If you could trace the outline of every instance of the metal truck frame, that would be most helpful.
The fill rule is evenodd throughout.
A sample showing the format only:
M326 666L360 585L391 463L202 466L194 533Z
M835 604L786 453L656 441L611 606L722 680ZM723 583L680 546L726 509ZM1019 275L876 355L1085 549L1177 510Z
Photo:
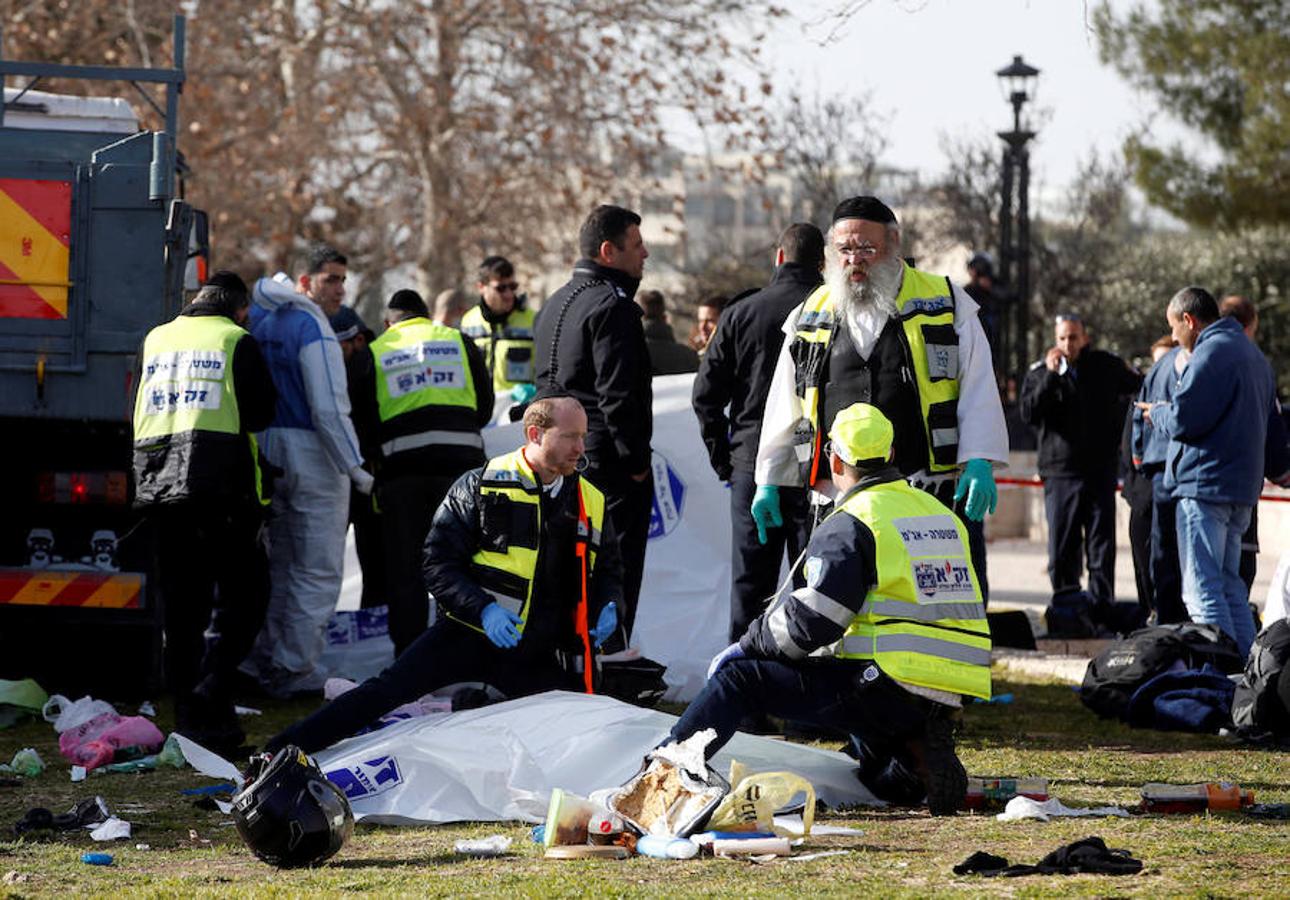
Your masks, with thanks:
M0 87L11 77L29 79L0 106L0 429L6 444L8 490L0 525L0 678L34 677L45 689L141 695L160 688L162 648L162 599L155 588L153 544L146 524L131 508L131 429L137 353L148 330L176 315L182 305L192 237L205 232L205 216L183 200L182 162L176 151L180 96L185 79L185 19L175 16L173 68L81 66L6 60L0 50ZM6 125L5 118L41 112L36 85L48 78L128 82L164 120L163 131L132 133ZM165 85L164 110L140 85Z

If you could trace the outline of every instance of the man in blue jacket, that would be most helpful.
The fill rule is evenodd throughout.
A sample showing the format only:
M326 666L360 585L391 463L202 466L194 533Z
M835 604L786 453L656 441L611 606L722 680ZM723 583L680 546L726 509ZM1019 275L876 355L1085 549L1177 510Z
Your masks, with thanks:
M1274 381L1268 361L1246 337L1238 321L1221 318L1215 297L1200 287L1186 287L1171 298L1166 315L1174 337L1192 354L1171 402L1138 403L1149 423L1169 437L1165 479L1177 501L1177 526L1184 602L1194 622L1214 624L1233 637L1243 655L1248 653L1254 638L1254 622L1248 606L1248 594L1239 572L1241 538L1247 528L1263 483L1265 438L1270 415L1276 415Z

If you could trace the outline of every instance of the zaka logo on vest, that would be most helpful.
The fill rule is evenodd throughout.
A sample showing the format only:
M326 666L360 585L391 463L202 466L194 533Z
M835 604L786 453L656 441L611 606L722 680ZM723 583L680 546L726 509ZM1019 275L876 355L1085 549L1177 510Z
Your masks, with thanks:
M652 455L651 465L653 474L654 491L648 536L649 539L661 538L672 532L680 522L683 514L686 491L686 485L665 456L655 450Z
M378 795L402 783L401 773L396 756L382 756L348 767L325 772L326 777L341 790L350 801Z
M907 314L914 311L926 313L934 313L952 308L950 297L942 296L933 298L915 298L907 301L902 308L902 313Z
M913 562L913 573L916 586L920 594L940 600L961 599L974 600L974 592L971 571L967 562L947 559L939 560L922 560Z

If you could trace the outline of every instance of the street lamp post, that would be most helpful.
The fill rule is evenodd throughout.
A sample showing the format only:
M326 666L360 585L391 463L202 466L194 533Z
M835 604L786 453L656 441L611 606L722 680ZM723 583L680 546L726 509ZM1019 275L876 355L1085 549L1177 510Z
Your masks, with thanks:
M1030 286L1029 171L1029 155L1026 145L1037 134L1024 127L1022 112L1023 106L1034 97L1040 70L1024 62L1021 55L1016 55L1010 64L996 72L1006 99L1012 105L1014 117L1012 130L997 134L1006 143L1002 160L1000 226L999 278L1003 285L1013 287L1012 315L1004 318L1001 339L1004 374L1020 377L1027 367L1030 357L1028 350ZM1014 181L1017 195L1015 209L1013 199ZM1015 263L1015 283L1012 277Z

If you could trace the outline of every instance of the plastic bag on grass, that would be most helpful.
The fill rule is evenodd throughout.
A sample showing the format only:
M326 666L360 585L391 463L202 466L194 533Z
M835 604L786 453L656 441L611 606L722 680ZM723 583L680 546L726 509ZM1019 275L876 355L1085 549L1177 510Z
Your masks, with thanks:
M805 801L802 816L803 827L802 836L809 836L813 821L816 801L814 787L804 778L791 772L768 772L745 774L745 766L735 760L731 763L729 782L735 786L714 811L706 827L713 831L750 830L788 834L774 825L774 813L787 805L797 796L804 795Z
M139 748L133 756L156 752L164 744L165 736L151 721L141 716L121 717L114 712L103 714L61 734L59 740L59 750L68 760L89 770L112 762L118 752L130 747Z
M60 735L67 731L80 726L104 714L116 714L116 710L110 703L87 696L73 702L59 693L51 696L42 708L43 719L53 724L55 731Z

